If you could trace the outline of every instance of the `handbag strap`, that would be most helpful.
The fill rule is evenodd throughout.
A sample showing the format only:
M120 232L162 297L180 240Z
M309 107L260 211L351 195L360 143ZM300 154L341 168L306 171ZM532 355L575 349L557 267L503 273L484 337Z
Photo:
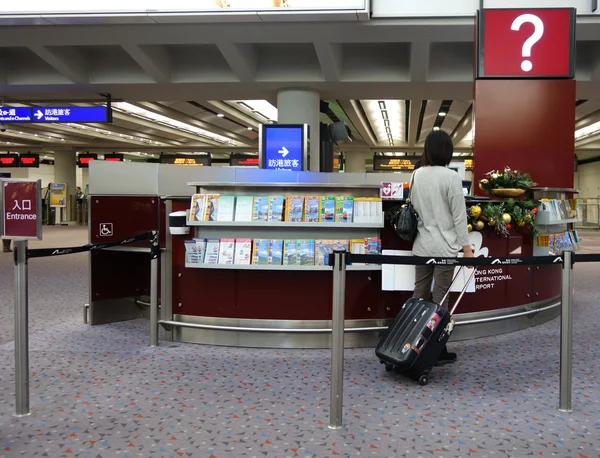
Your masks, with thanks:
M411 202L411 196L413 188L414 180L415 176L417 171L415 170L412 175L411 178L407 200L408 203Z

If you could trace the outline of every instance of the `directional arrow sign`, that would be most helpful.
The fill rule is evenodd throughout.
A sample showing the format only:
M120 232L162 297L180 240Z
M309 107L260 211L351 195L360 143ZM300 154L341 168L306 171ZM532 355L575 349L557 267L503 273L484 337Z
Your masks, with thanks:
M282 171L302 171L304 167L306 144L307 126L303 125L289 125L276 124L262 126L261 131L262 161L261 166L267 169Z
M40 120L44 115L42 111L38 109L35 113L34 116L38 119L36 120Z

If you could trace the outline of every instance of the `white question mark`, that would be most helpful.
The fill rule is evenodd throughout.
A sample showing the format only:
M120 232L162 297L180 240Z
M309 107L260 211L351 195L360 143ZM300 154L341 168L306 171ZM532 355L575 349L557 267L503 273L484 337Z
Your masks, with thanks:
M517 17L512 23L511 30L515 31L519 31L521 27L524 23L531 23L534 27L534 32L524 43L522 47L522 57L531 57L531 49L542 37L544 33L544 23L538 16L531 14L524 14ZM528 72L532 70L533 66L532 62L528 60L524 60L521 65L522 71Z

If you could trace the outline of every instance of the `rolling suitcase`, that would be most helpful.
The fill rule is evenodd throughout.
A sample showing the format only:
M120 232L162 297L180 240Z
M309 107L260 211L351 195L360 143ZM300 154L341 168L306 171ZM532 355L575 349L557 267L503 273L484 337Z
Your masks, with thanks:
M470 276L450 313L440 305L423 299L412 298L407 301L382 337L376 348L376 355L388 371L398 370L424 385L428 383L430 372L435 365L451 334L454 327L453 314L475 274L475 267ZM450 291L449 289L441 303L444 302ZM453 280L452 285L457 280L458 274Z

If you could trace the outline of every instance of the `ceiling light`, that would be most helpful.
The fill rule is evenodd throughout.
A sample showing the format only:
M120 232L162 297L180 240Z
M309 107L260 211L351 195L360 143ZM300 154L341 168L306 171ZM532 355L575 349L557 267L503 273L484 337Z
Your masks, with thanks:
M249 127L251 126L247 127L248 130L252 131L253 129L253 127Z
M440 129L440 127L436 126L434 126L433 129L435 131L439 131Z
M216 141L222 143L233 145L235 145L235 142L223 136L195 126L168 117L125 102L118 102L112 105L117 109L131 115L136 115L164 125L170 128L176 129Z
M400 100L361 100L360 102L376 137L378 142L387 144L390 139L394 142L401 144L404 140L405 111L405 102ZM381 110L383 105L386 110Z
M598 133L599 130L600 132L600 122L596 122L596 123L590 125L586 127L579 129L575 132L575 140L580 140L585 137Z
M224 117L224 114L220 113L219 114L218 112L217 117L222 118Z
M276 121L278 118L278 109L269 102L265 100L244 100L236 102L238 105L247 111L260 116L266 119Z
M386 106L385 101L379 101L379 106L381 110L386 110Z
M439 112L439 116L444 117L448 114L447 113L442 111L443 112Z

